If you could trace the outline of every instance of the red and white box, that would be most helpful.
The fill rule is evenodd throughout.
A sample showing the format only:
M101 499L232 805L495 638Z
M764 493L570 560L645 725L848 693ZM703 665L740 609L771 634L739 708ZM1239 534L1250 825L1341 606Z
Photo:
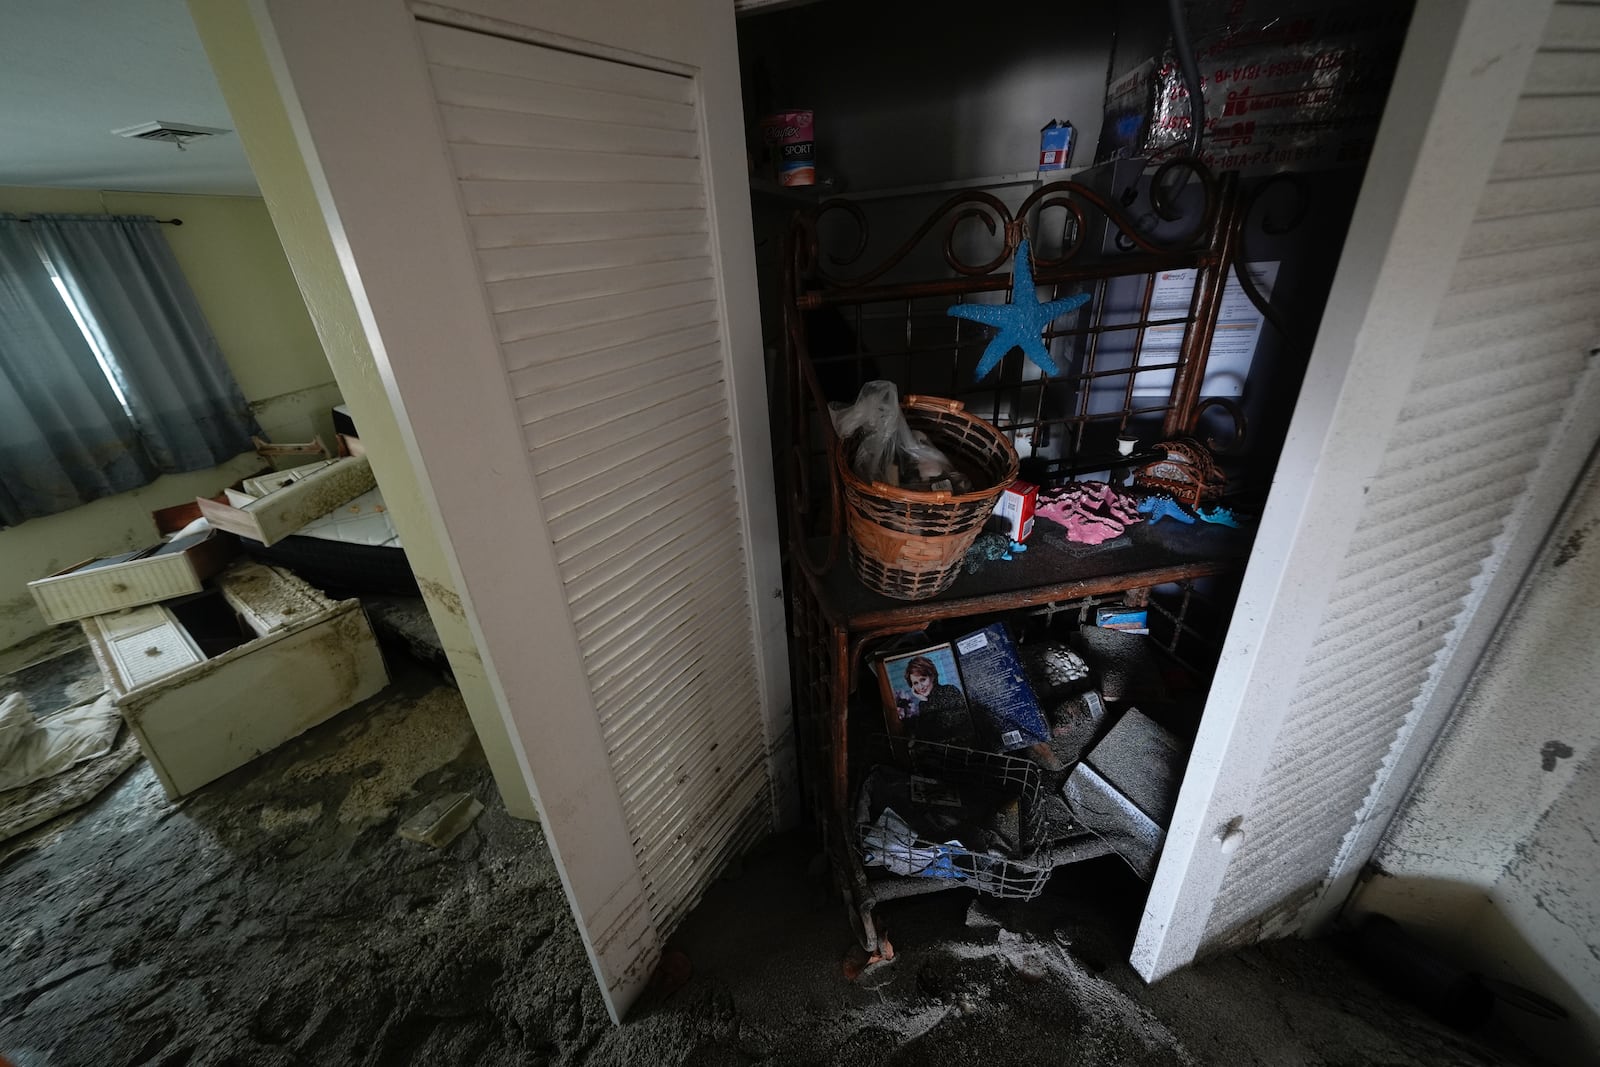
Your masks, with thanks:
M1008 536L1015 542L1024 542L1032 532L1039 488L1034 484L1018 480L1003 491L992 513L1006 519Z

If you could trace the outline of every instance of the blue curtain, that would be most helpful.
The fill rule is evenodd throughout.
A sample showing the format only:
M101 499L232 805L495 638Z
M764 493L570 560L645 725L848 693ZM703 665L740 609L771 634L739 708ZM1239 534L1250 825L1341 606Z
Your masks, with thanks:
M136 431L57 291L34 245L30 226L13 215L0 215L0 526L9 526L148 483L156 474Z
M37 215L32 219L36 235L74 300L86 311L152 459L162 472L191 471L213 467L252 449L251 436L260 430L155 219L145 216Z

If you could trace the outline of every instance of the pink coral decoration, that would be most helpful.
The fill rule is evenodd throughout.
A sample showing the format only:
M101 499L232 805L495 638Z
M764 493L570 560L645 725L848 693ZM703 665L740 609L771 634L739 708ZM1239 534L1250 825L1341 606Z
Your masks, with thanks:
M1079 544L1097 545L1121 535L1129 525L1143 521L1134 499L1104 482L1072 483L1047 498L1042 493L1035 514L1065 526L1068 539Z

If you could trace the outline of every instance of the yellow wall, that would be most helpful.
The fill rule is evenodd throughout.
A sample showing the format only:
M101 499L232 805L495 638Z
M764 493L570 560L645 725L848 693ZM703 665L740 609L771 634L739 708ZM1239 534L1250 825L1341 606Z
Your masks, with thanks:
M0 187L0 211L29 215L43 212L141 214L183 219L184 225L163 231L266 435L280 441L304 440L318 433L331 442L330 409L340 394L264 204L259 198L190 196L63 189ZM44 628L25 583L85 558L149 544L156 538L150 511L212 492L261 466L254 456L248 455L213 470L168 476L140 489L0 531L0 648Z

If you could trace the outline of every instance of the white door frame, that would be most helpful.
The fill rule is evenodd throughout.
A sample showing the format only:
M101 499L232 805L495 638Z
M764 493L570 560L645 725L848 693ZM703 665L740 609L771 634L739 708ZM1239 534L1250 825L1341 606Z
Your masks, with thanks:
M659 947L569 612L465 222L460 203L411 9L401 0L248 0L248 8L316 194L315 210L330 233L361 322L344 326L363 333L431 511L437 515L455 568L462 605L512 736L520 747L546 837L613 1019L621 1017L649 978ZM703 158L713 231L752 612L777 826L794 818L787 653L753 251L744 168L744 139L732 8L711 0L677 0L671 3L466 0L455 8L418 5L425 17L694 77L701 100Z
M1133 951L1132 964L1146 980L1154 981L1191 962L1201 946L1211 908L1231 856L1253 827L1251 805L1361 513L1363 496L1380 462L1540 38L1551 0L1419 0L1240 593Z

